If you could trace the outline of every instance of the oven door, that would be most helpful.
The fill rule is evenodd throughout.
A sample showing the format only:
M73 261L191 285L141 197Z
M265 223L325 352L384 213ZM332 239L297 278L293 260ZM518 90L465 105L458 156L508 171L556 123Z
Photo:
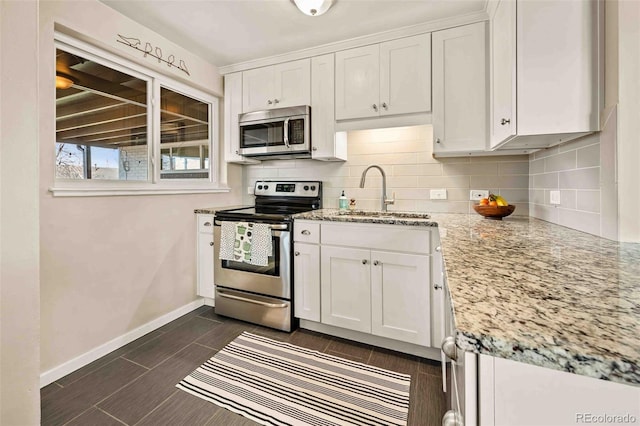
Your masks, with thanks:
M308 115L301 115L284 118L256 120L244 122L240 124L239 135L240 139L239 146L240 148L239 153L244 156L255 156L286 153L291 153L310 152L310 128Z
M291 238L289 230L272 229L273 254L268 257L268 266L257 266L242 262L223 260L219 258L221 231L220 221L215 221L214 232L214 281L217 286L287 299L291 299ZM286 229L287 225L276 225L272 228L282 227Z

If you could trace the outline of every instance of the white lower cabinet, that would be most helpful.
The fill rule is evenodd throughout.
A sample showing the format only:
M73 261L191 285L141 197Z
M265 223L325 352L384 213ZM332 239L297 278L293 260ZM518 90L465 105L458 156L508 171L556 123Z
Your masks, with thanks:
M197 214L197 295L212 299L214 298L214 254L213 215Z
M371 286L370 251L365 249L338 247L322 245L321 250L321 319L322 323L367 333L371 333Z
M296 317L326 325L430 348L432 343L431 268L431 231L427 229L395 225L378 225L351 223L321 223L310 221L296 221L294 225L294 278L295 312Z
M511 426L598 424L634 424L640 420L640 387L616 383L575 374L485 355L479 355L479 399L480 425Z
M297 318L315 321L320 321L320 251L318 245L305 243L295 242L294 255L294 314Z
M429 271L429 256L379 251L371 251L371 294L372 334L425 346L430 346Z

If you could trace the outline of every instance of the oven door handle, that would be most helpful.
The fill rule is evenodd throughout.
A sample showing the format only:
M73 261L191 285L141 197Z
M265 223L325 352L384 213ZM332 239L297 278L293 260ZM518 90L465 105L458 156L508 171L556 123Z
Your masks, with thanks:
M270 303L242 297L229 294L225 293L222 291L218 290L218 296L225 298L251 303L271 308L283 308L287 307L287 303Z
M286 230L288 229L288 225L286 224L272 224L274 225L269 225L270 229L273 230ZM215 220L214 223L217 226L221 226L221 221L217 220Z

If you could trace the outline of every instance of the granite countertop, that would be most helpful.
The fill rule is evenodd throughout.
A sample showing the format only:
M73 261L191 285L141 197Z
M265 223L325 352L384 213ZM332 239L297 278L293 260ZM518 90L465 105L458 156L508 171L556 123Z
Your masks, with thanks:
M244 205L237 205L233 206L225 206L219 207L203 208L195 209L194 212L196 214L215 214L217 211L224 210L249 207L253 207L254 206Z
M437 223L430 219L430 214L410 212L375 212L359 210L349 210L343 211L336 209L320 209L293 215L294 219L316 220L325 221L344 222L385 224L411 226L437 226Z
M461 349L611 381L640 386L640 244L619 243L529 217L512 216L500 221L485 219L475 214L433 214L430 219L373 222L406 225L438 226L456 326L456 343ZM300 219L344 221L370 223L374 221L352 215L340 217L334 210L320 210L295 216Z

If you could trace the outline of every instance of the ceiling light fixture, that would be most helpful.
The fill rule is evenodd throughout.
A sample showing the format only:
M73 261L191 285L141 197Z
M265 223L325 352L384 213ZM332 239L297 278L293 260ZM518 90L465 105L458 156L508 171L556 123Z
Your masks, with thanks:
M309 16L318 16L324 14L333 4L335 0L292 0L300 11L305 14Z
M58 74L56 74L55 85L56 89L67 89L71 87L72 85L76 83L70 78L69 77Z

